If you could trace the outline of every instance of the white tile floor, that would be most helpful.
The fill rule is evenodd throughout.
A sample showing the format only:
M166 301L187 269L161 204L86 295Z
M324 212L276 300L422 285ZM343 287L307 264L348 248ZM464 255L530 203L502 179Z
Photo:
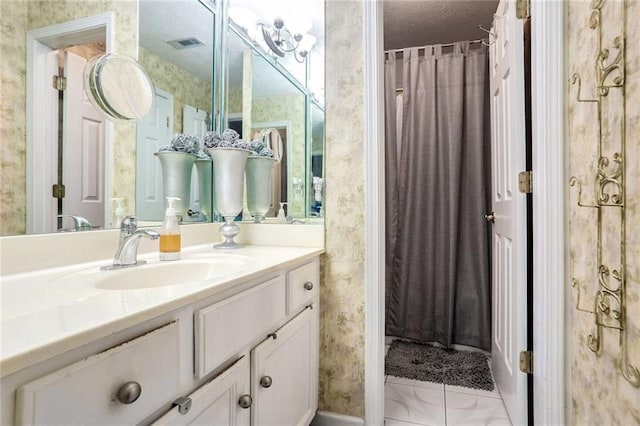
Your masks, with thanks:
M467 426L490 425L494 426L511 425L501 397L497 389L491 392L428 382L424 382L391 376L385 376L385 426L463 425Z

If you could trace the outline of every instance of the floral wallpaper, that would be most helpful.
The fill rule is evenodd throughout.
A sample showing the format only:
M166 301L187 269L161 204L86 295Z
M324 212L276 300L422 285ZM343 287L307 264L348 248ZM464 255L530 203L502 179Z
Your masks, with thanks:
M0 235L14 235L26 233L26 120L25 116L26 102L25 96L26 80L26 45L25 32L28 20L27 0L0 1L0 54L1 60L0 87L0 137L2 141L0 148Z
M242 114L242 102L243 90L242 86L228 87L227 98L227 114Z
M640 1L606 0L602 9L603 35L603 47L611 47L612 40L622 32L622 14L626 13L627 25L626 64L626 156L625 160L626 218L627 339L629 361L640 369L640 235L637 231L640 227L640 105L637 100L640 96L640 28L635 24L640 12ZM572 318L570 350L572 418L573 424L623 425L640 424L640 388L631 386L622 376L619 370L619 332L605 328L602 336L603 348L598 356L587 347L587 337L595 331L593 315L576 310L577 289L572 289L572 297L567 298L567 309ZM577 190L569 188L569 273L580 285L580 308L593 309L593 295L597 288L596 253L597 239L596 210L577 206ZM569 176L575 176L584 183L583 201L593 203L594 192L592 187L597 165L597 104L577 103L577 85L568 85L567 101L568 111ZM597 51L597 32L589 27L593 2L574 1L568 3L567 35L566 46L568 54L567 79L576 71L582 76L582 99L595 99L595 63ZM602 155L610 156L618 149L623 102L620 89L612 89L601 105L605 114L602 125L604 144ZM606 262L618 266L621 246L617 238L607 238L606 235L619 235L619 216L613 215L613 220L605 219L603 224L604 240L602 255Z
M325 253L322 264L320 347L320 372L319 409L360 417L364 417L364 316L364 167L363 38L363 1L356 1L329 1L325 3L326 89L326 170Z
M149 75L155 86L173 95L174 107L174 117L173 121L174 129L174 133L183 133L183 106L189 105L211 113L212 109L212 89L211 80L205 81L200 79L172 63L150 52L143 47L139 47L139 54L138 59Z
M0 91L2 95L2 113L0 117L0 130L2 137L2 156L0 162L0 180L2 184L0 191L0 235L18 235L26 232L26 120L25 116L26 102L26 31L110 11L115 13L115 37L114 52L137 57L137 32L130 29L137 28L137 2L133 0L41 0L11 0L0 2L2 24L0 46L2 73ZM134 200L135 194L135 150L135 124L126 123L114 125L113 140L113 166L112 193ZM108 199L114 195L107 194Z

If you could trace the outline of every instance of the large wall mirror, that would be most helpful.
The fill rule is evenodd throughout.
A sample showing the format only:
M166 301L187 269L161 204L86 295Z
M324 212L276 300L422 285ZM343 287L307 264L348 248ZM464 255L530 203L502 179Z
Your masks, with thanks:
M3 60L9 73L3 75L2 96L7 112L0 117L3 139L0 197L0 235L111 228L115 226L118 203L122 206L121 214L135 214L151 224L162 218L162 190L159 163L153 153L168 143L174 133L200 134L209 129L222 130L238 116L244 117L248 110L233 108L233 85L230 80L225 96L218 96L223 60L218 61L221 36L216 42L216 20L231 5L210 0L86 0L81 2L28 0L24 2L4 2L2 8L2 24L7 36L3 44ZM281 72L289 58L274 58L257 52L254 44L250 61L242 52L241 67L249 63L256 73L241 70L242 85L251 79L251 108L252 119L246 120L249 139L268 126L281 133L288 155L280 182L292 213L299 217L321 215L321 208L313 210L312 165L323 149L313 142L312 105L322 108L321 81L312 91L310 76L323 74L323 60L308 58ZM84 63L96 55L112 52L136 58L154 82L156 89L153 112L138 123L108 121L86 107L89 103L82 89ZM275 106L288 104L269 97L275 81L283 78L292 84L280 94L283 98L298 99L295 106L302 111L301 122L294 113L276 118ZM272 83L262 87L258 73L268 75ZM69 216L82 216L92 225L77 223ZM260 115L260 101L271 114ZM79 133L78 142L71 143L72 132ZM63 86L65 95L60 97L58 89ZM228 99L229 108L219 105ZM247 1L247 6L264 3ZM293 197L299 193L300 205Z

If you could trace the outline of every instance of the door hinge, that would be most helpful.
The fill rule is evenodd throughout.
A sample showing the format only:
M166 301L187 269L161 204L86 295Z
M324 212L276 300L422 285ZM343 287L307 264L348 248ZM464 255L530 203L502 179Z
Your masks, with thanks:
M525 19L529 17L530 17L530 0L516 0L516 15L517 19Z
M53 88L58 91L62 91L66 90L67 86L67 81L66 77L62 76L58 76L54 75L52 83L53 83Z
M520 351L519 364L520 371L526 374L533 374L533 355L532 351Z
M63 199L65 196L65 186L62 184L54 184L52 187L52 194L53 198L59 199Z
M532 183L533 185L532 176L532 172L530 171L524 171L519 173L519 191L526 194L531 192L532 194L533 190Z
M170 118L168 115L166 118L166 127L169 128L170 126Z

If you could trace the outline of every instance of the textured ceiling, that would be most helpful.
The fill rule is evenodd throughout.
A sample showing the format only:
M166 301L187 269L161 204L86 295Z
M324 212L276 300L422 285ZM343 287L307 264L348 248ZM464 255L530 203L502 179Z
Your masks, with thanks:
M492 20L498 4L498 0L384 0L383 10L384 16L384 50L396 49L459 41L487 38L487 34L478 29L479 24L487 29L491 27Z
M140 0L139 5L139 42L141 46L172 63L186 70L200 79L207 81L211 79L213 67L213 36L214 16L212 12L197 1L169 0ZM166 41L189 38L194 37L205 43L203 45L184 49L176 49L170 46Z

